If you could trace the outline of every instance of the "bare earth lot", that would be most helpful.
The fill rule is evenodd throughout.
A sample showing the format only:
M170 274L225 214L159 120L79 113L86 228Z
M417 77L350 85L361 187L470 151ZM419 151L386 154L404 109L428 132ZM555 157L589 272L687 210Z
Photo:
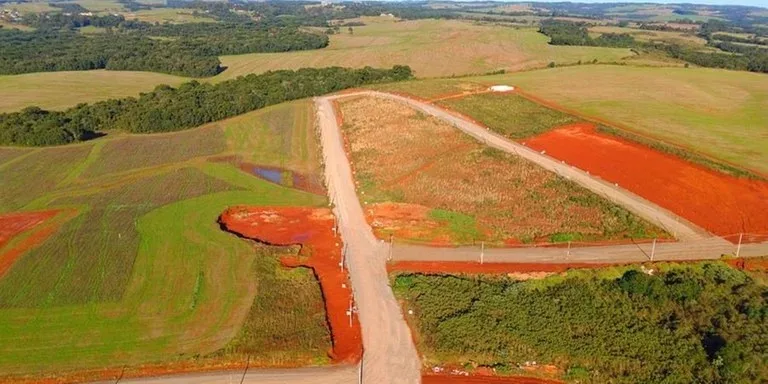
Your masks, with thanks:
M624 210L603 200L590 192L517 157L484 146L442 121L425 115L395 101L364 97L344 101L340 104L348 146L359 187L360 199L367 203L366 209L369 219L378 235L386 239L391 233L399 239L451 244L484 241L500 244L506 243L618 239L628 236L637 237L659 236L662 232Z

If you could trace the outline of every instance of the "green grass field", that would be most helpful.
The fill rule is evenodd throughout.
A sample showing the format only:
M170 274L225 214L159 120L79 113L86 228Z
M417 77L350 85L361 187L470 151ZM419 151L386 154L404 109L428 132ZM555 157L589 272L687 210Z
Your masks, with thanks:
M216 22L214 18L193 15L194 9L160 8L155 8L147 10L141 10L134 12L123 12L124 18L131 20L136 19L142 21L153 23L182 23L205 22Z
M515 94L506 94L486 93L441 101L438 104L476 118L484 125L505 136L514 139L521 139L537 135L560 126L578 122L580 119L564 113L549 109Z
M209 157L238 156L252 160L254 152L265 164L286 166L301 172L319 171L314 131L307 117L313 109L307 100L274 106L194 130L160 135L111 135L95 141L63 147L32 149L0 148L0 179L4 180L0 212L71 207L79 212L45 242L22 256L0 280L0 375L29 374L161 362L188 361L195 356L240 359L249 354L254 365L317 364L325 362L330 343L320 289L310 270L285 270L278 266L276 249L255 246L221 230L216 221L219 214L230 205L324 205L325 197L272 184L245 173L229 163L209 161ZM231 140L247 133L252 140Z
M628 49L587 47L549 46L547 37L536 32L535 28L518 29L499 26L477 25L470 22L439 20L422 20L397 22L391 18L369 17L361 19L367 26L355 27L352 35L344 29L337 35L332 35L329 47L323 50L269 54L252 54L221 57L222 63L229 68L213 80L229 79L240 75L274 69L333 66L358 67L366 66L387 67L398 64L410 65L418 77L430 77L486 73L500 69L513 70L542 67L553 61L557 63L572 63L597 59L602 62L620 61L633 55Z
M581 113L620 124L636 132L759 172L768 175L768 136L764 133L768 122L768 78L761 74L700 68L652 68L623 66L585 65L490 76L455 79L425 80L376 87L380 89L407 92L425 98L432 98L443 94L459 92L471 87L478 89L495 84L507 84L517 86L530 93ZM475 116L479 121L483 116Z
M90 71L52 72L17 75L0 75L0 92L3 96L0 100L0 112L12 112L34 105L47 109L59 110L68 108L80 103L89 103L114 98L137 96L141 92L151 91L156 85L165 84L173 86L178 85L185 81L183 77L147 72L115 71L98 70Z

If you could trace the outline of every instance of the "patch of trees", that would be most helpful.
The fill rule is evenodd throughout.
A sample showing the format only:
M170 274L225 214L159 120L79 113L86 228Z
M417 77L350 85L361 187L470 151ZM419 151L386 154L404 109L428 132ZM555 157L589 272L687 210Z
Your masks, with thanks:
M49 7L57 8L61 9L62 12L76 14L90 12L81 5L76 3L57 3L49 3Z
M663 266L653 276L632 268L618 278L602 277L599 271L573 272L567 276L521 282L499 277L488 278L405 274L395 278L394 288L398 295L406 298L418 317L418 327L422 339L433 356L448 357L454 363L473 363L509 372L529 361L556 365L566 370L566 378L584 383L764 383L768 380L768 289L745 274L717 261L693 265Z
M391 69L376 69L368 67L360 69L351 69L336 67L316 69L306 68L293 71L273 71L258 75L253 74L216 84L189 82L175 88L165 85L158 86L151 92L142 94L137 98L113 99L92 104L82 104L64 111L45 111L33 106L20 112L0 114L0 145L39 146L61 144L92 138L102 130L115 129L139 133L176 131L194 127L286 101L310 97L368 84L406 80L412 77L411 69L406 66L395 66Z
M94 15L82 15L78 13L58 12L54 13L29 13L24 15L22 19L23 24L39 29L70 29L79 28L87 26L104 27L116 27L126 21L122 15L106 15L102 16Z
M761 38L755 35L748 37L743 37L724 34L715 34L710 37L714 40L726 42L732 42L768 46L768 38Z
M539 32L550 37L550 44L555 45L590 46L615 47L628 48L636 45L636 41L631 35L624 33L620 34L610 33L605 33L596 38L590 37L588 31L588 25L584 23L577 23L550 19L542 21L540 27Z
M216 56L201 54L178 42L172 41L161 41L118 33L106 33L87 37L71 31L58 31L42 30L30 32L15 30L0 30L0 74L15 74L35 72L102 69L150 71L197 77L212 76L220 72L220 62Z
M91 25L112 27L118 25L105 33L87 37L74 31L45 29L29 32L14 30L0 30L0 74L14 74L48 71L103 69L151 71L194 77L204 77L216 75L221 71L219 55L265 52L280 52L324 48L328 43L328 37L322 34L304 32L292 27L268 28L259 24L203 23L153 25L148 23L123 20L121 16L113 19L96 17L87 19ZM67 17L70 23L78 18ZM166 37L169 39L155 39L155 37ZM78 22L77 27L87 24Z

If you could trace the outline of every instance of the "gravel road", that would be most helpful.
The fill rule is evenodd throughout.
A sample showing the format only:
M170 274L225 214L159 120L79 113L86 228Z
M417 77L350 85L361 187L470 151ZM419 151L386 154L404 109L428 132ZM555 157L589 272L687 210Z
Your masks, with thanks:
M335 214L339 221L339 229L346 248L346 258L363 334L364 355L363 360L363 382L380 384L393 383L420 383L420 362L407 325L390 287L386 270L387 245L376 239L366 220L355 190L352 171L344 150L341 134L331 102L332 97L316 98L317 118L321 136L324 159L326 183Z

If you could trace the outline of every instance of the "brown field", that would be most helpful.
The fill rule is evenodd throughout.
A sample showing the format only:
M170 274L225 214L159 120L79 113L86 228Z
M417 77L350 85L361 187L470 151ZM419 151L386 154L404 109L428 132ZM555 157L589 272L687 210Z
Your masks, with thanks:
M423 241L447 245L483 241L498 244L579 240L601 240L660 235L661 231L580 187L519 158L484 146L447 124L393 101L370 98L354 98L339 104L344 120L343 127L359 187L358 191L377 235L386 239L391 234L401 240Z

